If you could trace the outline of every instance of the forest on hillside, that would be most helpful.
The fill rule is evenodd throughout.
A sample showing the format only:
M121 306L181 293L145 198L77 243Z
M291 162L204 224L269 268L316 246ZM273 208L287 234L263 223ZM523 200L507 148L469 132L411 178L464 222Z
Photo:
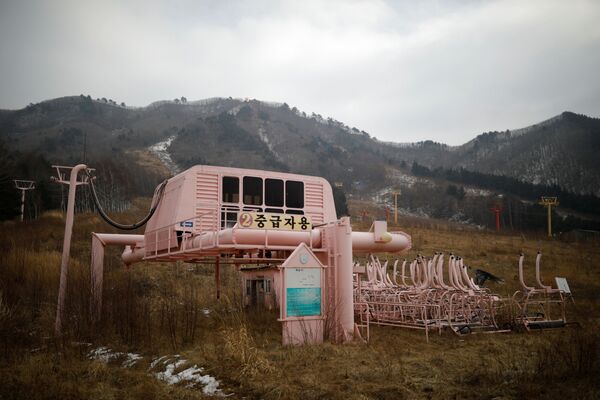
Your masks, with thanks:
M439 198L440 201L432 200L433 209L432 217L450 219L459 212L472 222L493 228L495 219L490 209L495 205L502 206L501 225L506 228L526 231L531 230L544 229L547 225L547 208L537 203L543 195L557 197L561 207L588 214L590 218L583 219L574 215L562 215L552 210L554 231L565 232L575 229L600 230L600 223L597 219L600 214L600 198L590 194L581 195L565 191L556 186L536 185L513 178L470 171L463 168L455 169L446 169L440 168L432 169L414 162L410 169L414 176L448 182L440 197L440 190L422 185L417 189L403 191L409 205L424 201L425 196L431 199ZM466 196L465 186L480 188L497 194L492 196Z

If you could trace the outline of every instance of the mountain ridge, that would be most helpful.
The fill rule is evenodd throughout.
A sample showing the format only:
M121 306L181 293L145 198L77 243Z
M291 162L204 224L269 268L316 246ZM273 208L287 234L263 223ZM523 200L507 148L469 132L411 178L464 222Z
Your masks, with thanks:
M110 99L93 99L89 96L79 95L47 100L18 110L0 110L0 139L6 141L13 150L39 152L58 162L76 162L86 144L90 153L106 154L118 150L145 149L170 137L174 137L167 150L179 167L185 168L195 163L203 163L285 170L324 176L332 181L342 182L349 191L361 191L380 188L393 183L385 171L387 166L398 167L416 162L430 168L461 168L494 175L504 175L534 183L559 186L572 192L600 194L600 179L595 172L600 166L596 160L595 153L600 146L600 119L569 112L565 112L536 124L515 130L484 132L458 147L427 140L410 143L382 142L364 131L315 113L308 114L284 103L217 97L187 102L186 98L157 101L142 107L130 107Z

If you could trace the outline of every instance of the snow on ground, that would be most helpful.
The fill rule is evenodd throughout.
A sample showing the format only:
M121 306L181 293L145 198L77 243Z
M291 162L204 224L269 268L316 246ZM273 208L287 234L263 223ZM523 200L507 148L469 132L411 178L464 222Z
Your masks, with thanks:
M176 137L176 135L172 135L165 140L157 143L153 145L148 148L151 152L157 155L157 156L173 174L179 173L180 169L172 159L170 153L169 155L168 149L171 144Z
M127 359L123 362L122 366L125 368L131 368L140 360L144 358L140 355L135 353L127 353L126 355Z
M425 218L431 218L427 211L425 209L421 208L420 207L414 210L412 209L398 207L398 214L404 216L418 217Z
M402 172L402 171L395 169L388 169L387 173L389 178L394 181L396 186L410 188L419 183L427 184L429 186L436 186L430 179L418 177L408 174Z
M88 358L94 360L106 363L119 359L123 359L121 366L125 368L130 368L134 366L137 362L143 358L141 355L134 353L127 353L114 351L107 347L102 346L90 351L88 354Z
M219 387L219 383L217 379L207 374L203 375L203 368L199 367L195 364L177 372L176 371L186 364L187 360L178 355L168 357L164 356L153 360L149 369L157 378L171 385L182 383L187 387L193 387L197 385L202 385L202 390L204 394L214 396L225 396ZM158 373L155 369L159 369Z
M464 187L465 193L468 196L475 196L486 197L490 196L494 193L490 191L485 189L473 188Z
M274 152L273 147L273 146L270 142L268 137L266 134L266 129L263 127L265 126L262 126L258 128L258 133L259 137L263 143L265 143L268 148L271 152Z
M106 347L102 346L95 349L91 351L88 355L89 358L98 361L105 363L115 360L125 355L121 352L116 352Z
M148 369L150 374L170 385L181 384L187 387L201 387L202 391L205 395L222 397L226 396L219 387L220 383L217 379L208 374L201 374L205 370L195 364L184 369L179 370L189 362L177 354L175 355L158 357L152 360ZM123 360L120 367L127 368L131 368L145 357L138 354L114 351L108 347L102 346L92 350L88 354L89 359L107 363L118 360ZM206 309L202 311L207 315L211 311Z

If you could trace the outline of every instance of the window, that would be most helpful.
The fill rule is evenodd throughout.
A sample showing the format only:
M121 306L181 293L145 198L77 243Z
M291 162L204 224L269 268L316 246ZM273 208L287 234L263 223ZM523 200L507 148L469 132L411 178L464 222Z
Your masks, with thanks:
M304 215L304 212L302 210L298 210L288 209L286 212L286 214L303 215Z
M221 228L230 228L234 226L237 222L238 216L238 208L236 207L223 207L221 210Z
M270 293L271 291L271 280L267 279L263 282L265 282L265 293Z
M284 213L283 209L275 208L267 208L266 207L265 212L270 213L277 213L282 214Z
M276 179L265 179L265 204L268 206L283 207L284 203L284 185L282 180Z
M286 207L293 208L304 208L304 189L303 182L297 181L286 181L285 189L286 197Z
M239 203L239 177L223 177L222 184L222 202L233 203Z
M263 199L263 185L262 178L252 177L243 177L243 200L244 204L253 205L262 205Z

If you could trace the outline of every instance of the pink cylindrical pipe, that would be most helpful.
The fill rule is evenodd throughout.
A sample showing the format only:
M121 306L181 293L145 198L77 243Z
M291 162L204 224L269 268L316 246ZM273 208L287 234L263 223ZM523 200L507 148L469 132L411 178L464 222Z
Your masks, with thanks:
M276 246L296 246L302 243L318 248L321 246L321 229L316 228L309 232L285 231L239 228L235 227L213 232L209 232L195 237L186 244L186 249L212 247L218 244L230 246L235 244L264 246L266 244ZM390 233L391 240L387 242L376 242L376 238L373 232L351 232L352 248L354 253L364 253L381 252L396 253L408 250L411 246L410 236L400 232Z
M524 281L523 270L523 266L524 256L521 252L519 259L519 277L520 283L522 287L525 291L530 291L535 289L532 287L527 286Z
M466 269L464 265L464 260L461 258L458 259L457 268L457 272L462 290L467 291L472 290L472 289L469 284L469 278L465 271L466 271Z
M458 289L454 277L454 268L455 258L453 254L450 254L448 262L448 269L449 283L454 289Z
M386 252L391 253L398 253L410 249L411 245L411 240L408 235L400 233L390 233L391 239L389 242L375 242L375 236L373 232L352 232L352 249L354 253Z
M145 255L145 251L144 248L132 248L128 245L127 245L121 257L123 261L126 265L130 265L134 263L142 261Z
M397 266L399 261L400 260L396 259L393 265L393 271L392 280L395 286L399 286L399 285L396 279L397 273Z
M411 262L410 267L410 269L412 285L414 288L418 287L419 282L417 274L417 260L415 259Z
M552 289L552 287L550 286L544 285L541 280L540 267L542 254L539 250L536 257L536 281L540 288L545 289Z
M439 282L439 284L443 289L447 290L451 290L451 287L447 285L446 284L444 280L443 264L444 262L444 254L440 252L440 255L438 259L437 270L437 274Z
M75 199L77 184L78 173L88 167L84 164L79 164L72 168L70 174L68 198L67 207L64 238L63 243L63 249L61 261L61 267L56 317L55 326L55 335L60 336L62 332L62 318L66 293L68 273L68 264L70 255L71 239L74 215Z
M212 246L218 243L224 245L240 244L241 245L256 245L258 246L267 244L275 246L296 246L302 243L310 245L312 240L313 247L320 247L321 241L321 229L314 229L309 232L284 231L238 228L229 228L216 232L210 232L196 237L188 244L189 248L195 248Z
M461 264L461 270L463 279L465 282L468 288L473 289L471 290L479 291L480 289L473 281L469 276L467 272L467 266Z
M349 339L353 337L354 331L354 311L353 296L352 273L352 237L353 237L349 217L343 217L335 227L335 232L337 247L337 280L338 302L337 307L339 312L336 313L343 331L345 338Z
M91 233L101 240L104 245L131 245L142 244L144 241L144 235L130 234L118 234L96 233Z

